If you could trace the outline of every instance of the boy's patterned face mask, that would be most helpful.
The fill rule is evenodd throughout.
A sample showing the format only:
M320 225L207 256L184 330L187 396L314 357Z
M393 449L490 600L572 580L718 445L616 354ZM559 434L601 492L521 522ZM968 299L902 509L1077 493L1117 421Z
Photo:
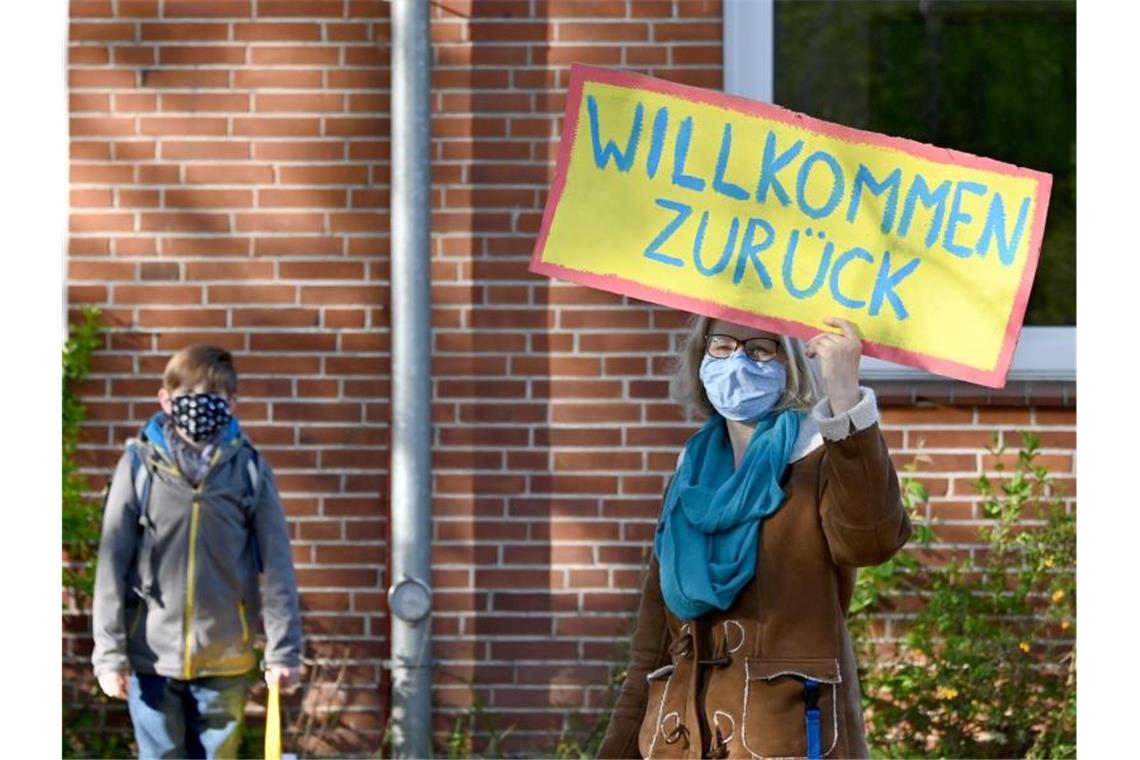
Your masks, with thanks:
M201 442L209 439L220 429L229 423L232 417L229 402L221 396L209 393L200 393L176 396L171 399L172 409L172 421L177 429L196 442Z

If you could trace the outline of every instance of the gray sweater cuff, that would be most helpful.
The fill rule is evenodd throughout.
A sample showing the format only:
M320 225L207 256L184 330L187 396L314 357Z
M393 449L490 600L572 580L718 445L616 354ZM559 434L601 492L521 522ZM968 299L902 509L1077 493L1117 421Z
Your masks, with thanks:
M869 387L859 386L860 399L854 407L838 415L831 416L832 412L829 399L825 397L812 408L811 415L818 425L823 438L833 441L843 440L853 433L863 430L878 422L880 417L874 392Z

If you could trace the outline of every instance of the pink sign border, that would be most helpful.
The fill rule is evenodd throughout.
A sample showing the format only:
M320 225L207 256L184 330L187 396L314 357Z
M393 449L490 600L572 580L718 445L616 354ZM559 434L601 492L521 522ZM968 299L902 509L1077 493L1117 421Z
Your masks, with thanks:
M895 149L938 163L975 168L1011 176L1023 176L1038 180L1035 211L1030 240L1029 256L1011 309L997 363L990 371L925 354L863 340L864 354L989 387L1004 387L1022 324L1038 262L1052 180L1049 174L962 152L941 148L908 139L846 127L772 105L728 94L633 73L573 63L566 102L563 131L555 173L529 269L536 274L553 277L671 307L807 339L820 332L819 328L794 321L759 315L691 297L662 291L617 276L591 274L542 261L542 256L550 228L564 190L572 147L578 133L577 124L584 83L593 82L651 91L699 103L704 103L801 127L845 141Z

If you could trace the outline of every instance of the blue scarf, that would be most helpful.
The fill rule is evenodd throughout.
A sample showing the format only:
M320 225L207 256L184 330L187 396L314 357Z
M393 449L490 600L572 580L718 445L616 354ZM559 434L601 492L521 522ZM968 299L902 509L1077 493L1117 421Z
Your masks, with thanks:
M755 575L761 521L778 510L786 496L779 483L797 438L801 414L790 410L762 417L748 445L739 468L734 470L734 456L724 417L714 414L686 444L684 458L667 492L653 546L660 565L661 590L667 606L680 619L694 619L713 609L727 610L743 587Z

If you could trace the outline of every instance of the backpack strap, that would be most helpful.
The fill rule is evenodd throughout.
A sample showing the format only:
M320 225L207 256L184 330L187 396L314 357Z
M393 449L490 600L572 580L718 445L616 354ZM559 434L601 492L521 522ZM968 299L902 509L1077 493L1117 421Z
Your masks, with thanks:
M156 586L156 575L153 571L153 540L146 540L145 534L148 529L153 530L154 526L149 511L150 493L153 480L153 471L144 461L136 441L132 440L127 442L127 450L131 458L131 479L138 516L139 549L138 566L140 573L140 585L132 590L145 600L153 600L161 605Z
M243 477L245 486L241 500L241 506L245 515L246 525L253 547L254 555L259 573L264 572L264 565L254 525L261 484L260 459L257 449L245 441L242 446L248 450L248 454L243 471Z

